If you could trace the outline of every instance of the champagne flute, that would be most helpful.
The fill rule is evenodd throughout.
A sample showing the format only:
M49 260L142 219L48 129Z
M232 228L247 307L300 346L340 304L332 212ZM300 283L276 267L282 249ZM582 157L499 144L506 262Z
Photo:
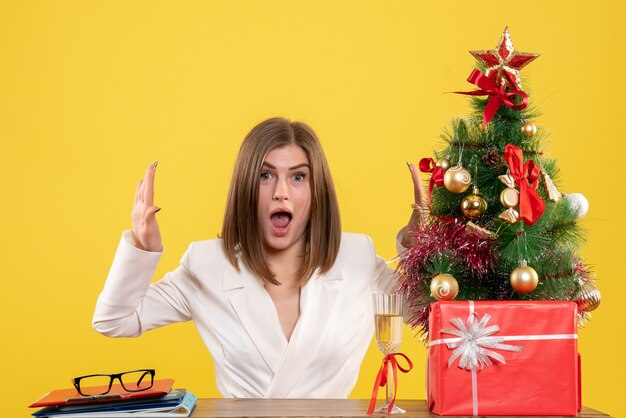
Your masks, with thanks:
M399 294L373 294L375 320L376 338L377 345L380 351L385 355L397 352L400 347L402 340L403 308L403 295ZM388 367L388 375L386 387L386 400L385 405L375 410L376 413L388 413L388 407L392 400L393 396L393 371L392 367ZM395 414L407 412L395 405L389 413Z

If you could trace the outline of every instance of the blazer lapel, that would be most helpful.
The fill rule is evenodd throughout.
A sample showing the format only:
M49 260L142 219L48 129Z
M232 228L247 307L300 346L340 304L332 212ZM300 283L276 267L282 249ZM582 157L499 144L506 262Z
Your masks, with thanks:
M239 320L258 351L269 368L276 374L279 369L280 363L287 348L287 341L279 322L272 300L259 281L247 268L244 263L240 262L240 273L230 263L226 263L223 276L223 291L228 293L228 298Z
M342 282L341 272L338 268L334 268L325 275L314 274L301 291L301 313L278 370L268 390L266 397L271 398L283 398L290 397L290 392L302 378L306 379L305 372L311 361L314 361L315 355L323 337L326 328L332 319L333 309L337 300Z

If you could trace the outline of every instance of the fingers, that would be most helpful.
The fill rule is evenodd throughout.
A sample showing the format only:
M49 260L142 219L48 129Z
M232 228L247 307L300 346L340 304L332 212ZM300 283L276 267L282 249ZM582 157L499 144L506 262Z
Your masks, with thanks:
M160 211L162 209L159 207L158 207L155 206L151 207L146 211L145 216L146 221L150 221L148 220L154 219L156 213Z
M158 224L155 214L163 209L157 206L147 207L141 203L141 208L137 210L133 210L132 222L133 226L133 231L141 242L145 242L147 237L153 236L155 229L158 233Z
M416 240L415 236L416 235L411 232L412 230L410 225L407 225L407 226L403 228L402 233L401 245L405 248L409 248L413 246L415 244Z
M151 206L153 205L154 195L154 180L156 167L159 162L154 162L156 163L151 164L147 167L146 172L144 176L143 187L142 200L146 205Z
M142 190L143 179L141 179L138 184L137 187L135 197L135 204L139 203L142 199L142 195L143 189Z
M414 189L414 202L421 206L425 203L424 195L424 191L421 179L417 167L411 163L406 162L411 173Z
M411 173L414 189L414 202L411 206L412 210L411 216L407 225L403 231L401 245L406 248L411 247L416 241L415 231L421 229L425 221L425 214L427 210L424 191L418 168L414 165L408 162L406 163Z

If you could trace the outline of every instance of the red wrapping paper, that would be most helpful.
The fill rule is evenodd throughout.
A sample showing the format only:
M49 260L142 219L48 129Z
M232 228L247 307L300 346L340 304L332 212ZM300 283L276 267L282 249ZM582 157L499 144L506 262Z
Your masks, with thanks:
M492 337L507 337L503 344L523 347L520 353L489 348L504 357L506 364L493 360L493 364L476 370L473 387L472 372L458 367L459 359L448 367L448 362L454 350L440 340L456 337L447 333L441 333L441 329L457 329L451 322L455 318L460 318L465 325L470 313L470 302L464 301L441 302L432 303L429 321L429 341L427 375L427 397L430 410L440 415L576 415L580 408L580 369L577 348L576 304L572 302L538 301L482 301L472 302L476 323L487 314L491 316L486 326L498 325L500 329Z

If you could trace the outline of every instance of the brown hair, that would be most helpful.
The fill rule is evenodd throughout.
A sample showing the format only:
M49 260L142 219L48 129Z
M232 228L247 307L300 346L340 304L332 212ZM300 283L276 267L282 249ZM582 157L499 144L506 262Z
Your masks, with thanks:
M263 238L257 215L261 167L268 153L274 149L294 144L302 148L308 157L311 170L311 206L310 219L306 234L306 249L300 276L300 284L304 285L318 268L320 273L325 273L331 268L337 256L341 235L341 228L338 204L333 183L328 164L317 136L309 126L301 122L292 122L283 118L271 118L260 123L251 130L243 141L237 157L228 195L221 236L223 240L224 250L231 264L239 271L237 255L240 255L246 266L266 283L279 284L266 262Z

